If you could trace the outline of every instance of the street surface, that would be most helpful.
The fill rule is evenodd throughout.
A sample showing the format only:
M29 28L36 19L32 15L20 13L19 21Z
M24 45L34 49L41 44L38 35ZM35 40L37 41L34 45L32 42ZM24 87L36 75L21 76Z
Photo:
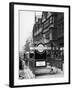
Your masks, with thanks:
M52 78L59 77L63 77L64 74L59 68L56 73L51 73L53 74L47 73L35 75L37 76L35 77L36 79L43 78Z
M35 70L35 75L33 74L31 70L30 70L28 66L24 65L24 70L21 70L19 71L20 79L29 79L36 78L37 79L42 78L40 79L45 78L50 78L59 77L63 77L64 74L63 71L60 71L62 70L55 67L47 66L47 68L44 68Z

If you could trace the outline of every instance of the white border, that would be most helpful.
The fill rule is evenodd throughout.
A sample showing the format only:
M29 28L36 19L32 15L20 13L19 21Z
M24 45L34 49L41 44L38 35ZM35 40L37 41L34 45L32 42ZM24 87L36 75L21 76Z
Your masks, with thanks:
M56 7L51 7L47 6L49 7L40 6L36 6L22 5L14 5L14 85L17 85L15 86L20 85L29 85L40 84L57 83L68 82L68 75L69 65L68 67L69 63L68 62L69 58L68 53L69 55L68 44L69 37L68 34L69 36L68 31L69 27L68 24L69 26L68 22L69 24L68 20L69 22L68 18L69 16L68 15L69 11L68 8L66 8L60 7L62 8ZM18 76L19 70L18 71L19 67L18 64L19 66L19 54L17 53L19 53L18 49L19 51L18 46L18 34L19 36L18 31L18 10L33 10L37 11L35 10L40 11L45 11L60 12L64 12L64 77L56 78L50 78L46 79L48 78L44 79L29 79L19 80L19 74Z

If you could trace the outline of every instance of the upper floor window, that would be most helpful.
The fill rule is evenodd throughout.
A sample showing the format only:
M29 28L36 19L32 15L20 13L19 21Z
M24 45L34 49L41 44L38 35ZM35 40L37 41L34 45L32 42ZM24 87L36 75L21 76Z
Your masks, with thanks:
M50 23L53 23L53 16L51 16L50 19Z

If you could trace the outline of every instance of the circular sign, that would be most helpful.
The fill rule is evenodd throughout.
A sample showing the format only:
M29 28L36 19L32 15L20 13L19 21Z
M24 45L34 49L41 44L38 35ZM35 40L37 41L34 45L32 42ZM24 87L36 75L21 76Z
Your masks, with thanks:
M37 49L39 52L43 52L44 48L45 47L41 44L39 44L37 48Z

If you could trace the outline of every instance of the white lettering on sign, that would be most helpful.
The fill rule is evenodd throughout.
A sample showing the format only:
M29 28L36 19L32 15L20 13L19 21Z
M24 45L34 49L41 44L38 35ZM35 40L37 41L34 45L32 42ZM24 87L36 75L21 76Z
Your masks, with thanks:
M45 66L45 61L38 61L37 63L36 61L36 66Z
M40 52L42 52L46 49L48 48L46 47L44 47L41 43L39 46L34 49L36 49Z
M43 44L39 44L38 47L30 47L30 50L35 50L35 49L39 51L39 52L43 52L45 49L50 50L51 50L51 47L47 47L42 45Z

